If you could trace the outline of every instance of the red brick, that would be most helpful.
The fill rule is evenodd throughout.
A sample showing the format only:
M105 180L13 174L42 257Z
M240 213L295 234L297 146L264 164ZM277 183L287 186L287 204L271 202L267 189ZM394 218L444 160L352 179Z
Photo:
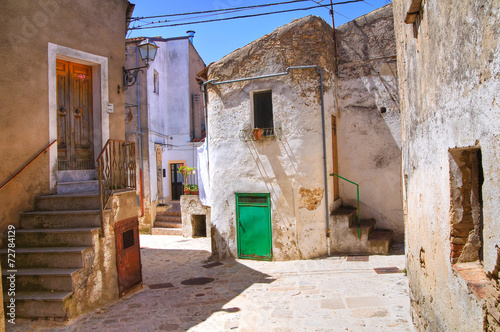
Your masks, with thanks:
M461 251L463 249L464 245L458 244L451 244L451 250L454 251Z

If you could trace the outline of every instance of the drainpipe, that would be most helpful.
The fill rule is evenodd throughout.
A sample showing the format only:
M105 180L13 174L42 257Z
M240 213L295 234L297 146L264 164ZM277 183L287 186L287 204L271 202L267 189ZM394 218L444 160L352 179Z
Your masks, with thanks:
M140 78L137 74L136 88L137 102L137 113L138 133L137 131L138 137L139 161L139 170L140 192L141 218L144 216L143 180L143 166L142 143L142 139L141 118L141 114L140 91ZM136 44L136 50L135 54L136 58L136 67L139 67L139 51L138 44Z
M329 237L330 239L330 226L329 219L330 215L329 208L328 181L328 174L326 152L325 118L324 103L323 71L316 65L307 65L303 66L295 66L286 68L285 72L278 73L237 79L217 82L213 79L202 83L204 87L205 98L206 96L208 84L217 85L238 82L273 77L287 75L289 74L290 70L314 68L320 77L321 112L322 124L323 148L324 185L325 189L325 206L326 228L327 246L328 256L331 253ZM207 106L205 101L205 112ZM207 127L208 121L206 126L207 134L208 132Z

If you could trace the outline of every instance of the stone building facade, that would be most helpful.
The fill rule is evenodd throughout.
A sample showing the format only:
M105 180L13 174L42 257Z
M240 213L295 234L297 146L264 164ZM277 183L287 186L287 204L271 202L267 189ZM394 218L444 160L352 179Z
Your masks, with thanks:
M197 160L197 149L205 135L205 122L202 93L196 79L196 74L206 67L193 44L191 35L170 38L150 38L158 47L155 60L148 68L139 73L137 83L126 90L126 139L136 142L140 155L137 160L141 175L141 210L140 225L142 231L150 232L157 213L157 206L179 201L182 193L182 176L176 172L181 164L196 168ZM145 38L141 37L126 40L126 68L132 68L143 65L136 47Z
M207 91L208 135L208 149L210 169L213 255L217 257L229 256L279 260L304 259L342 252L370 252L370 234L374 221L367 221L370 226L362 230L362 240L353 235L344 245L345 232L351 233L350 211L345 218L331 216L332 212L357 205L356 192L348 183L340 183L330 175L335 173L360 183L361 219L381 221L377 228L387 229L384 240L386 253L394 232L403 241L403 227L399 175L400 171L399 136L400 131L395 54L391 6L387 6L338 29L338 63L336 59L332 28L320 18L311 16L294 21L211 64L204 85ZM248 219L263 220L257 236ZM251 237L263 242L255 249L245 237ZM254 128L264 128L263 137L254 136ZM257 251L262 250L261 254L244 253L245 249Z
M498 94L500 87L500 3L496 1L456 1L416 0L410 1L394 0L394 13L398 58L398 70L402 116L403 191L406 231L406 245L412 314L414 322L420 331L499 331L500 325L498 275L500 259L500 185L500 105Z

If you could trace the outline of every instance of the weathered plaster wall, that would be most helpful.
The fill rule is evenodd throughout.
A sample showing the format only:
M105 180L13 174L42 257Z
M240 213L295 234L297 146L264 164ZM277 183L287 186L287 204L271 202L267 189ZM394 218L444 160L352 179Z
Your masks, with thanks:
M180 201L182 221L182 235L185 237L189 237L200 236L195 234L197 231L201 233L202 229L200 220L200 216L205 216L205 227L206 237L211 237L211 225L210 221L211 211L210 207L204 206L201 202L198 195L182 195ZM200 224L196 224L198 221Z
M483 250L483 270L495 277L487 281L497 289L498 259L497 248L500 244L500 204L500 170L500 101L497 94L500 89L500 3L496 1L466 1L460 0L444 1L430 0L422 1L420 14L415 24L405 24L404 20L409 9L410 1L394 0L394 11L402 117L404 197L408 267L413 318L419 330L438 331L483 331L483 307L496 314L488 316L488 324L498 318L498 302L487 305L472 293L463 277L454 272L450 260L451 245L450 241L451 223L454 219L450 212L452 192L450 184L450 149L461 148L480 148L484 182L482 186ZM488 325L491 332L499 326Z
M339 116L337 128L339 164L339 174L360 185L361 218L375 218L377 228L394 230L396 240L404 241L404 227L400 186L401 152L401 136L397 73L396 48L392 11L392 5L388 5L340 26L337 30L339 63L338 70L338 84ZM344 205L356 206L356 187L344 181L339 181L340 197Z
M319 75L314 69L299 69L290 71L290 75L214 86L208 85L208 118L211 192L212 202L212 250L215 257L237 256L235 193L271 193L272 242L273 259L284 260L315 257L327 254L326 238L325 193L325 184L323 180L322 126ZM324 71L325 97L325 122L329 122L334 109L333 88L333 43L331 27L318 17L308 16L284 26L223 58L209 67L208 78L220 81L284 72L288 66L317 65ZM240 130L253 128L251 98L251 91L272 90L274 127L282 129L282 139L266 139L262 141L243 141L238 138ZM331 133L327 131L327 147L331 147ZM331 162L331 148L327 148L327 158ZM329 165L328 172L333 171Z
M124 0L115 0L103 2L97 0L83 1L54 0L40 1L24 1L8 0L3 2L0 24L1 35L0 50L3 60L3 74L0 80L0 96L1 100L0 115L2 119L0 134L0 152L2 156L0 160L0 182L6 180L54 139L53 132L56 125L49 119L49 80L55 82L55 73L49 73L49 65L55 66L55 58L53 64L49 64L49 43L58 45L106 58L108 65L105 74L108 85L105 89L109 103L114 103L114 114L105 117L109 124L109 138L124 139L124 99L121 89L116 88L122 84L122 68L124 61L124 40L126 25L126 13L128 2ZM48 153L44 154L12 182L0 191L0 196L3 206L0 210L0 229L4 229L9 224L17 225L19 218L19 212L31 209L34 195L50 192L51 180L55 178L55 169L50 169L50 165L57 153L57 148L53 146ZM101 115L102 109L94 107L94 111Z

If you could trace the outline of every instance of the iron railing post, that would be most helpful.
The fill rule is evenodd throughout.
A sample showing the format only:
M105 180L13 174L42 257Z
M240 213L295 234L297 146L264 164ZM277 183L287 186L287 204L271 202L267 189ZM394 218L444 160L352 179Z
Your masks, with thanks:
M352 184L356 185L357 189L357 211L358 229L358 237L361 238L360 223L360 207L359 188L359 184L358 184L339 175L334 173L333 173L329 175L331 176L335 176Z

